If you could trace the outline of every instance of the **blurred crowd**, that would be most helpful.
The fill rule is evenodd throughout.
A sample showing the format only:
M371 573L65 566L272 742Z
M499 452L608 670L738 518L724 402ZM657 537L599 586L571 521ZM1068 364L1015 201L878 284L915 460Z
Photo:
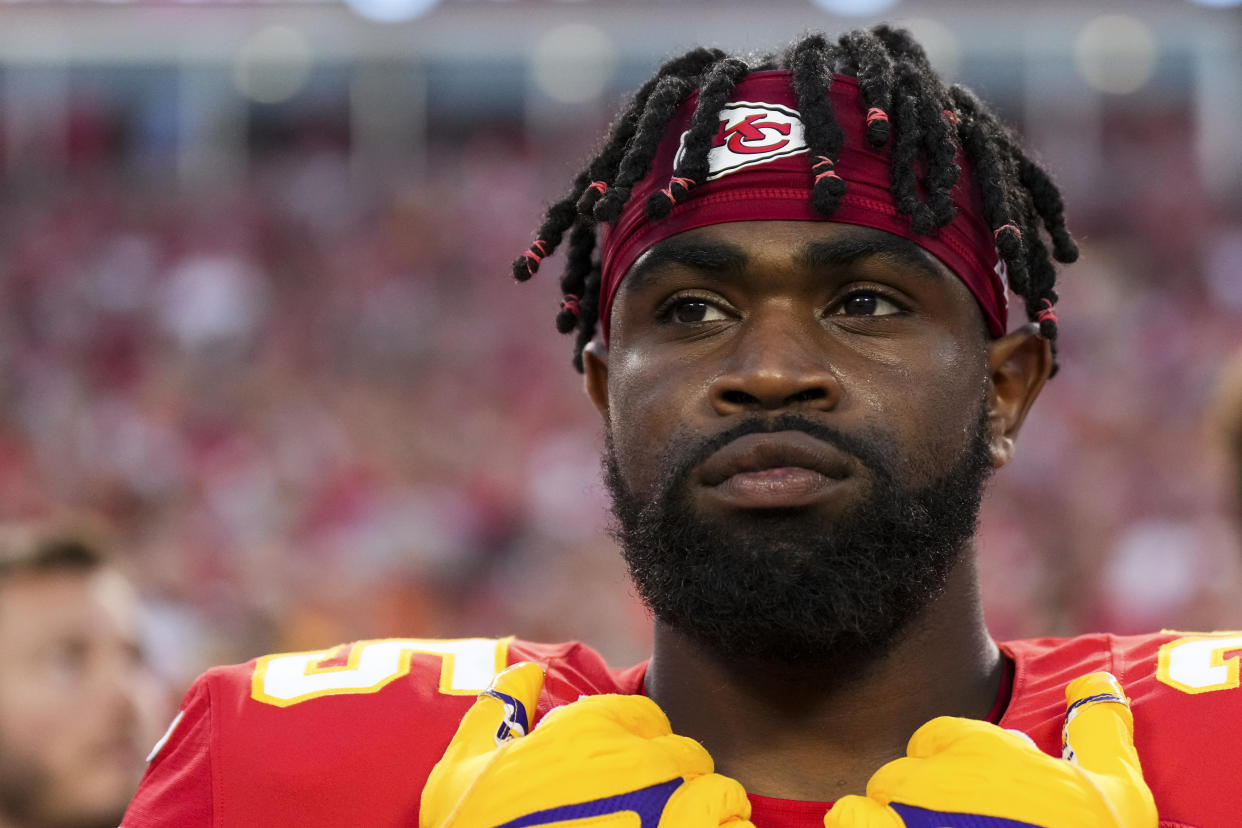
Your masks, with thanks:
M512 130L484 128L429 146L424 167L367 172L338 148L308 142L251 159L243 174L192 185L99 163L7 175L0 197L0 518L28 517L68 508L102 516L147 602L152 663L177 687L211 663L363 637L503 635L587 641L620 663L642 657L650 630L607 535L607 499L599 478L600 425L570 364L570 340L554 333L556 261L527 286L513 283L507 263L529 243L541 206L568 180L576 155L511 139ZM979 538L988 616L999 637L1239 625L1240 547L1225 504L1220 448L1205 423L1224 357L1242 345L1242 230L1235 206L1211 202L1184 151L1184 126L1144 122L1142 149L1110 156L1112 189L1069 209L1085 253L1067 273L1060 307L1062 368L1027 421L1015 462L993 481Z

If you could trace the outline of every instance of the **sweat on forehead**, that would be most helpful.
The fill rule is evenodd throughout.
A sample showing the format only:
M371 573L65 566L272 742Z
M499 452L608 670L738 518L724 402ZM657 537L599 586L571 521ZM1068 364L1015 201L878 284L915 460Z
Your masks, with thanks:
M642 253L659 242L684 231L713 224L760 220L833 221L875 228L912 241L939 259L963 281L980 305L992 336L1004 334L1007 322L1006 289L991 231L982 217L981 199L960 150L955 162L964 171L952 189L953 217L949 223L924 234L913 230L910 217L899 212L891 187L892 137L879 147L866 141L868 116L874 121L880 115L864 106L856 79L834 75L827 90L843 139L837 161L811 155L788 71L765 71L750 74L736 84L729 101L719 111L702 182L676 175L684 168L686 139L698 102L698 92L690 95L667 126L650 172L634 187L618 221L602 230L600 321L604 343L609 342L611 306L621 282ZM815 180L829 175L844 183L844 192L830 217L816 211L811 194ZM653 196L667 198L671 208L663 218L651 219L645 206Z

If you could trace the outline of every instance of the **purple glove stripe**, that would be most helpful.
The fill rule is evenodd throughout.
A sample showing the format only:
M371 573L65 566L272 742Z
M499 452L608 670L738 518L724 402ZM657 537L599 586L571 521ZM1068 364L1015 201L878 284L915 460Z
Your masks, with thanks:
M489 696L499 700L506 705L506 710L512 714L512 718L508 718L500 723L495 737L498 744L511 738L515 724L519 730L518 736L525 736L529 731L528 714L523 703L512 696L489 688L480 695Z
M1127 707L1129 706L1127 700L1112 693L1101 693L1076 700L1067 710L1067 719L1077 709L1085 705L1100 702L1109 702L1122 704Z
M1041 828L1035 824L1021 821L975 814L935 811L898 803L890 803L890 807L898 813L908 828Z
M629 811L635 812L639 816L642 828L657 828L664 809L673 792L684 783L682 777L634 791L581 803L555 807L531 813L502 824L495 828L526 828L566 821Z

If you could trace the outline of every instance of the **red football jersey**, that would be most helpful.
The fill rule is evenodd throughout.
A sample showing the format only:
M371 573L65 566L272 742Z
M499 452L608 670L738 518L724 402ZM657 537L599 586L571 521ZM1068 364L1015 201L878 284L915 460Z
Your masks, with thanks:
M394 639L359 642L324 651L275 655L208 671L189 690L176 720L154 753L146 774L124 818L122 828L287 825L314 828L416 826L422 787L477 693L505 666L523 660L541 663L548 673L535 716L589 693L642 693L646 663L622 670L611 670L597 653L578 643L543 645L508 639L420 640ZM1045 752L1059 756L1065 685L1081 674L1104 669L1116 675L1132 699L1137 746L1164 828L1212 828L1239 824L1242 807L1242 690L1238 690L1242 633L1164 634L1127 637L1100 635L1001 643L1014 668L1012 694L1000 725L1026 731ZM822 828L823 806L755 796L753 821L758 828Z

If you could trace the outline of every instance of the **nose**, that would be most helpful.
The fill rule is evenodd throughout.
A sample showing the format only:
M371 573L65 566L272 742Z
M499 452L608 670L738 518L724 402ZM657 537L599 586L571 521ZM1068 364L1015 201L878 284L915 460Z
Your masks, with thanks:
M127 728L131 727L141 712L142 706L150 701L142 693L150 680L147 666L138 658L129 642L107 642L101 644L93 665L92 686L96 705L102 710L117 724L123 724Z
M712 405L718 414L725 415L753 412L771 412L794 408L804 410L832 410L840 399L840 385L822 344L823 332L819 329L811 330L783 315L766 320L755 318L748 320L719 376L711 384L709 390Z

